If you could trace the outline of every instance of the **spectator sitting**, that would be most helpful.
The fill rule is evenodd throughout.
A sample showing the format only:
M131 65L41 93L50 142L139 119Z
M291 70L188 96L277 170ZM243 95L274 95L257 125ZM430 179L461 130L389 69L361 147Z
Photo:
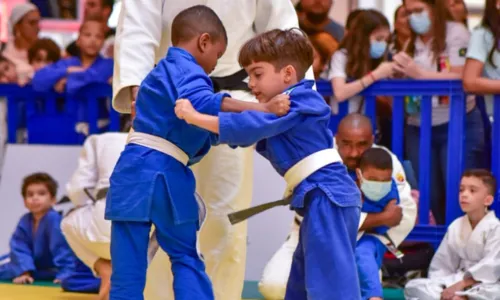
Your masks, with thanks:
M18 79L16 80L22 85L28 82L33 75L33 70L29 64L28 59L28 49L35 43L38 38L38 34L40 30L39 24L40 18L40 14L37 7L30 3L24 3L14 7L11 13L8 24L9 26L9 40L2 52L2 55L10 60L15 65Z
M0 280L13 280L14 283L21 284L31 283L35 280L54 280L55 283L59 283L72 273L74 269L76 258L69 247L60 229L61 215L52 208L56 200L57 184L52 177L44 173L35 173L24 178L22 186L22 195L24 199L24 203L29 212L22 216L10 240L10 254L5 256L0 267Z
M35 72L43 68L49 64L57 62L61 59L61 50L57 44L53 40L46 38L42 38L37 41L28 51L28 56L29 62L33 68Z

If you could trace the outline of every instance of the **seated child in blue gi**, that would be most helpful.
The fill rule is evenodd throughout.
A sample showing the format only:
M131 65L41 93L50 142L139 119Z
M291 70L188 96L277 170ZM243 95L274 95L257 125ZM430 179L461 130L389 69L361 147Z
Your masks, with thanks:
M60 283L73 273L75 266L76 258L67 243L60 229L61 215L52 208L56 200L57 184L52 177L44 173L35 173L24 178L22 186L22 194L25 206L30 211L20 219L10 241L10 253L4 257L0 269L0 280L12 280L17 284L32 283L36 280L52 280L56 283Z
M382 212L388 203L395 200L399 204L399 196L396 184L392 178L393 169L391 156L387 151L381 148L370 148L364 152L361 158L359 167L356 171L363 197L362 212L373 213L378 213ZM383 291L379 276L379 272L384 255L387 250L386 246L376 237L368 233L381 235L385 235L389 229L386 225L373 228L371 232L366 232L358 241L356 247L356 258L361 290L362 298L373 300L383 299Z
M290 110L288 114L280 118L268 113L249 111L238 113L219 113L218 117L207 115L191 106L192 99L178 101L176 108L177 115L188 123L219 134L219 142L243 147L258 142L256 150L268 160L282 177L290 168L311 155L324 150L333 149L333 136L328 127L331 111L320 94L313 89L314 81L303 79L313 60L313 50L306 37L296 29L269 31L250 40L242 47L239 57L239 62L250 76L249 87L260 102L265 103L278 94L285 93L290 95ZM304 217L300 230L299 243L294 256L287 287L285 299L329 299L360 299L360 291L354 254L359 221L361 202L360 192L339 158L334 162L325 165L300 182L293 190L291 207Z
M149 234L153 223L156 229L156 237L161 248L169 255L172 266L175 300L197 300L214 299L211 283L205 272L204 262L197 249L197 233L201 225L199 213L203 215L204 206L195 195L195 178L188 166L197 162L206 154L215 140L215 136L177 118L174 111L175 101L181 97L189 98L198 110L211 115L216 115L222 110L240 111L244 109L257 109L267 111L271 104L250 103L231 99L228 94L214 93L212 83L207 74L215 68L217 61L224 53L227 45L227 35L221 20L210 8L198 4L179 13L172 22L172 42L174 47L169 48L167 54L146 77L139 88L136 105L136 115L133 125L134 132L129 134L129 141L121 155L110 178L110 187L107 197L105 218L112 221L111 242L112 273L110 300L125 299L142 300L146 277ZM290 104L286 96L286 101L277 101L277 107Z

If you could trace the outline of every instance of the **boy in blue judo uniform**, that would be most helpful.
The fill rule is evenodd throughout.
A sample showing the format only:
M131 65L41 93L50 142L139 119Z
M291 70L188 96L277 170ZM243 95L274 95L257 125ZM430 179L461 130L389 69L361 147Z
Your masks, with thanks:
M17 284L32 283L36 280L52 280L56 283L60 283L74 274L76 258L67 243L60 229L61 215L52 208L55 203L57 190L57 183L46 173L35 173L25 178L22 187L22 195L24 199L24 203L29 212L21 218L10 240L10 254L4 257L4 264L0 265L0 280L12 280Z
M360 162L360 167L356 171L363 197L362 212L371 213L378 213L382 212L389 202L395 200L399 204L399 196L396 184L392 178L393 169L391 156L386 150L379 148L370 148L363 153ZM362 299L379 300L383 299L383 290L379 276L379 272L385 252L387 251L387 247L376 237L370 234L371 233L388 237L386 233L390 228L386 226L379 226L366 233L358 240L356 248L356 258L361 289Z
M179 13L174 19L172 25L172 42L174 47L169 48L167 54L146 77L139 88L136 105L136 115L133 125L134 132L129 135L129 142L122 153L110 179L110 187L107 197L105 218L112 221L111 236L111 247L112 269L110 300L142 299L146 276L148 245L151 226L155 225L157 242L170 257L174 279L174 293L177 300L197 300L214 299L211 283L205 272L205 266L197 246L197 233L204 218L204 205L195 194L195 179L192 172L187 166L196 163L205 155L215 141L214 136L177 118L174 111L175 101L181 97L190 98L197 109L211 115L217 115L221 110L238 111L252 109L268 110L269 104L248 103L232 99L226 94L214 93L212 83L207 74L215 68L217 61L225 51L227 43L226 31L220 19L210 8L200 5L191 7ZM278 107L290 104L286 101L276 101Z
M101 20L89 18L82 23L77 41L80 51L80 56L62 59L39 70L35 74L32 80L33 89L38 92L47 92L54 90L59 93L65 92L71 96L75 96L77 108L76 109L78 121L76 130L81 133L88 134L87 115L87 104L79 96L78 92L84 87L93 83L110 83L113 73L113 60L104 58L99 54L105 40L104 29ZM109 116L106 99L101 99L98 103L98 116L99 120L98 127L102 129L108 123L107 119Z
M81 51L80 57L71 57L62 59L39 70L35 74L33 78L32 83L34 90L38 92L47 92L54 88L56 91L61 93L65 91L69 94L75 94L80 88L91 83L108 83L113 74L113 60L101 57L99 53L104 43L104 29L101 21L93 19L87 19L82 23L77 41Z
M281 93L289 94L291 106L288 114L280 118L268 113L249 111L241 113L219 113L218 117L199 112L191 105L192 99L178 101L176 108L177 116L189 123L218 134L219 141L230 145L247 146L259 141L256 148L286 180L292 208L304 217L300 231L299 243L294 256L285 299L304 300L360 299L360 291L354 254L359 221L361 202L360 192L348 173L333 145L333 134L328 128L331 110L319 93L313 90L313 81L303 79L306 71L312 64L313 50L304 35L294 29L286 31L274 30L260 35L247 42L241 49L239 61L250 76L249 86L259 101L263 103Z

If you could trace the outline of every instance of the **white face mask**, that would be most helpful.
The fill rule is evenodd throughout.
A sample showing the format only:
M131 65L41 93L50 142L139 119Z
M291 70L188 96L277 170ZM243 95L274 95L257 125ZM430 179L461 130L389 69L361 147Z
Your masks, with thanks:
M361 178L361 184L360 188L363 194L370 200L374 201L378 201L385 197L391 191L392 185L392 181L381 182L379 181L372 181L364 179L361 175L360 180Z

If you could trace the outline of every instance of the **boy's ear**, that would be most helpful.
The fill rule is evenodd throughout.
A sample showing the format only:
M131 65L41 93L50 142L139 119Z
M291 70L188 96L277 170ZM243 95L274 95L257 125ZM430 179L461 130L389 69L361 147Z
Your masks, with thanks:
M198 39L198 47L201 53L202 53L206 52L209 45L210 42L211 44L211 38L209 34L207 33L202 33Z
M484 201L484 205L487 207L491 206L493 204L494 198L492 195L488 195L485 199Z
M356 173L358 180L362 180L362 173L360 168L356 168Z
M291 83L294 77L295 76L296 76L295 68L291 65L288 65L283 68L284 76L284 80L286 84L287 84Z

